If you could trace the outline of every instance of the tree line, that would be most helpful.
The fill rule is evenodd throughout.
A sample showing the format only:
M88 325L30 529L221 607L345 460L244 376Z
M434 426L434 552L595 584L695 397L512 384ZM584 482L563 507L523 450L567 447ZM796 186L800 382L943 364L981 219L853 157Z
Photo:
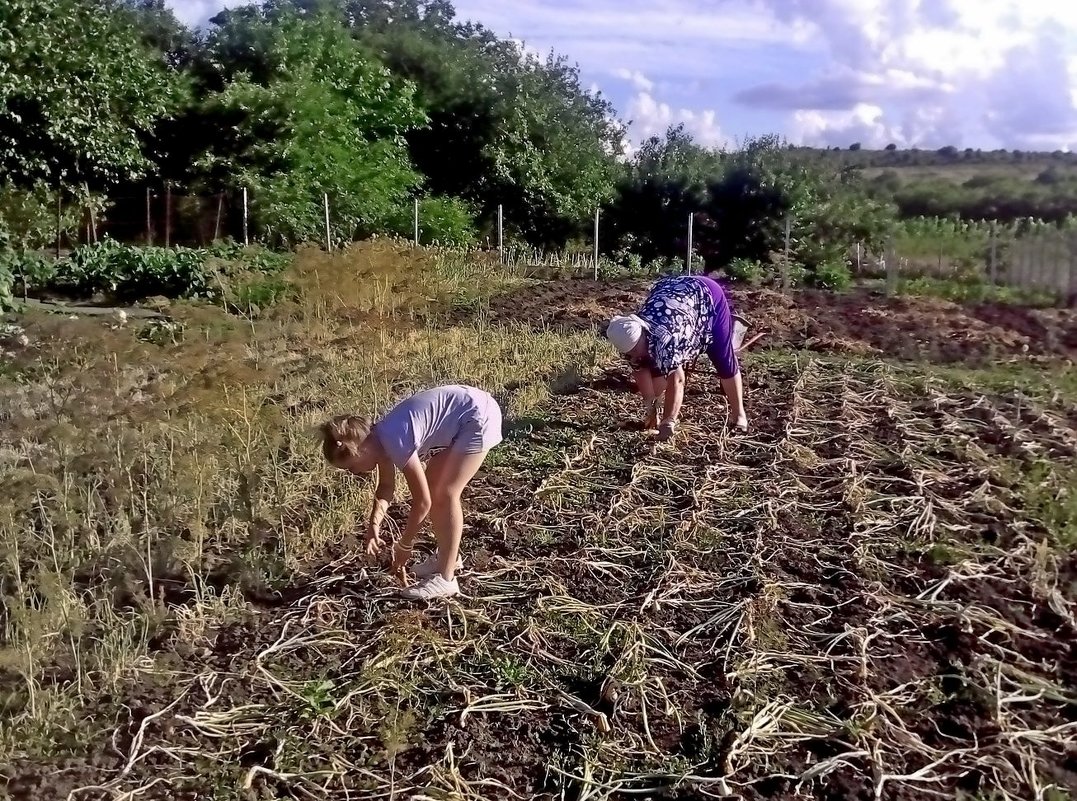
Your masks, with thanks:
M252 222L264 240L280 247L325 237L324 195L331 197L331 234L340 242L382 233L410 235L412 204L418 200L426 240L469 246L492 233L501 207L510 240L560 248L587 239L595 208L602 209L602 250L650 261L682 258L687 251L687 216L694 214L696 254L712 270L742 259L770 260L785 247L786 219L792 257L811 275L825 276L839 267L849 242L882 240L902 210L924 213L914 202L901 204L898 189L864 178L860 164L811 157L772 136L759 137L728 153L701 147L680 125L646 141L627 159L624 152L626 127L607 98L583 88L577 67L556 52L538 59L480 25L459 20L449 0L267 0L222 11L197 31L183 26L161 0L8 0L0 6L0 249L39 247L56 214L58 192L108 216L107 197L139 196L147 185L168 182L179 192L206 194L250 190Z

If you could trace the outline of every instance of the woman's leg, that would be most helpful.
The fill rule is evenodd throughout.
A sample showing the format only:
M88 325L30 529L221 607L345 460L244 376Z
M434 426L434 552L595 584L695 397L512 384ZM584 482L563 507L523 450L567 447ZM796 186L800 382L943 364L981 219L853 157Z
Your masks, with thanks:
M430 519L436 540L438 561L437 570L446 581L453 581L463 529L462 492L483 464L488 452L467 453L449 449L432 458L430 467L436 468L430 484L431 502ZM431 472L428 468L427 475L431 479Z

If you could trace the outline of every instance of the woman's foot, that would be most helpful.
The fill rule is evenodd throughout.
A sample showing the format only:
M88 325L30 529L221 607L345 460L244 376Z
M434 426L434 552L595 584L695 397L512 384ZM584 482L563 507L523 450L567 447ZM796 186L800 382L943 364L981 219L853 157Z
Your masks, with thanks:
M730 426L731 429L741 433L746 433L748 429L748 421L746 416L742 415L733 422Z
M460 594L459 586L456 578L448 582L440 573L436 573L416 584L401 591L402 597L411 600L430 600L438 598L445 598Z
M438 572L438 562L439 558L438 551L436 550L425 559L414 567L412 571L416 578L421 579L427 578ZM462 560L458 555L454 569L457 572L462 569Z

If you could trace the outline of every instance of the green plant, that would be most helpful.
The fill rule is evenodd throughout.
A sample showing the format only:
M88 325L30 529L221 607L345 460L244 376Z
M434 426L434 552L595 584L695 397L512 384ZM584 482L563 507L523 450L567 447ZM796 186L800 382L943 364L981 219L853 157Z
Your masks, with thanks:
M731 281L757 286L763 282L765 275L765 270L762 264L756 260L745 258L735 258L725 268L725 273Z
M813 271L809 272L808 277L809 282L812 286L833 291L842 291L848 288L852 282L851 272L845 264L840 262L829 262L817 266Z

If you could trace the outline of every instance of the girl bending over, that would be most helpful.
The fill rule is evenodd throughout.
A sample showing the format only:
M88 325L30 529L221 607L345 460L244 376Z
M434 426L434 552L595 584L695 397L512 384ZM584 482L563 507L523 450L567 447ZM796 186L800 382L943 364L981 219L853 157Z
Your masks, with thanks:
M502 441L502 412L493 397L478 388L462 385L446 385L423 391L403 400L372 425L366 418L341 414L322 426L324 457L334 466L358 475L377 469L377 482L373 504L365 534L367 555L376 554L382 546L381 525L395 493L395 470L400 469L411 492L411 508L403 534L393 547L392 571L402 576L423 522L429 515L438 549L412 570L420 582L403 590L403 596L414 600L453 596L460 590L454 573L462 567L459 552L463 526L462 492L483 463L489 450ZM421 459L437 449L424 468Z

